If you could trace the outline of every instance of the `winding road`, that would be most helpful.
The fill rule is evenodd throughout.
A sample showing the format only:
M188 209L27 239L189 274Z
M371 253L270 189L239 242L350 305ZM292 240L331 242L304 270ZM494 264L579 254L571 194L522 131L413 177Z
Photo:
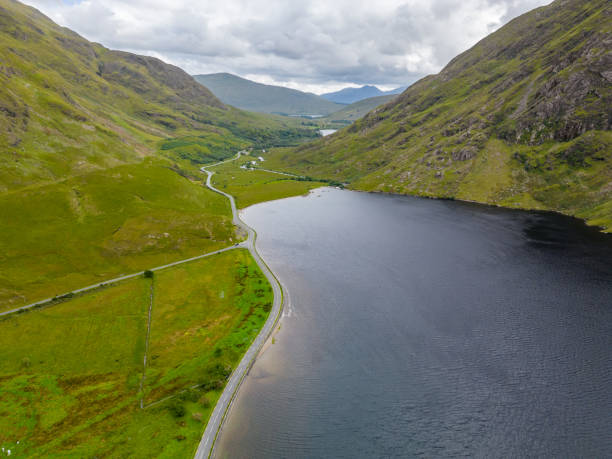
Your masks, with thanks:
M255 360L260 350L272 332L280 316L284 301L283 289L280 283L258 253L255 246L256 232L240 219L233 196L217 189L212 185L211 180L214 173L207 169L211 167L236 160L240 157L243 152L239 152L234 158L201 168L201 171L207 174L206 186L229 199L233 216L233 223L247 232L248 236L247 240L239 245L247 248L266 277L272 287L274 296L272 309L268 318L261 330L230 377L211 415L195 455L195 459L207 459L212 456L214 445L224 420L242 382Z

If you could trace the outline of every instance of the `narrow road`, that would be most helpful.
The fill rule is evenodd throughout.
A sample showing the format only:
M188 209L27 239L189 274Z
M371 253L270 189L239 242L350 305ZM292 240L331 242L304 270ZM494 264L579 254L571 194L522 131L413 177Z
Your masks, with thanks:
M269 268L258 253L255 246L256 232L240 219L233 196L216 189L210 181L215 172L208 171L207 168L238 159L243 152L239 152L234 158L208 166L202 167L201 171L207 174L206 186L214 191L223 195L229 199L232 211L234 224L246 231L249 237L243 244L248 250L272 286L274 296L272 309L265 324L230 377L225 388L214 409L209 420L195 455L195 459L207 459L212 456L214 445L228 411L243 380L263 345L271 334L280 316L282 309L284 298L281 285Z

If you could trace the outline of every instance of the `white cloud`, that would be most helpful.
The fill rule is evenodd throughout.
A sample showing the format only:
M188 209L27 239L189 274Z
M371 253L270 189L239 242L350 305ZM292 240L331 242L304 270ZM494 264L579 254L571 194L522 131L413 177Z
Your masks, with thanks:
M166 0L25 0L56 21L107 47L156 56L180 66L190 73L230 72L262 81L318 92L331 90L350 85L375 84L388 87L405 85L426 74L437 72L455 55L465 50L515 16L549 2L545 0L306 0L298 2L279 0L174 0L170 2Z

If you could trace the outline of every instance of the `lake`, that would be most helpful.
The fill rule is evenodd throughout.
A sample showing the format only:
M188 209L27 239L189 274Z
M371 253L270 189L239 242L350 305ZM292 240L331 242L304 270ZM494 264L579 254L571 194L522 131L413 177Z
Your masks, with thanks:
M323 130L319 130L320 135L323 136L327 136L332 134L338 131L335 129L321 129Z
M273 344L269 342L240 389L217 444L216 457L245 458L289 457L293 458L486 457L612 457L612 238L576 220L554 214L514 211L466 203L361 193L326 188L314 191L310 195L259 204L243 211L244 218L258 233L258 249L289 292L290 297Z

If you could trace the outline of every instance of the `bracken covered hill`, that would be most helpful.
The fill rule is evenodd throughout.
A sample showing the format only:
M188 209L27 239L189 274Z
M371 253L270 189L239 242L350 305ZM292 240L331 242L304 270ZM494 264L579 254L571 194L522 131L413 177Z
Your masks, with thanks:
M357 189L461 199L513 207L555 210L588 219L591 223L612 229L612 4L606 0L557 0L548 6L536 9L515 19L451 61L440 73L420 80L391 102L371 112L361 120L337 134L288 152L280 152L274 160L286 168L317 176L347 181Z

